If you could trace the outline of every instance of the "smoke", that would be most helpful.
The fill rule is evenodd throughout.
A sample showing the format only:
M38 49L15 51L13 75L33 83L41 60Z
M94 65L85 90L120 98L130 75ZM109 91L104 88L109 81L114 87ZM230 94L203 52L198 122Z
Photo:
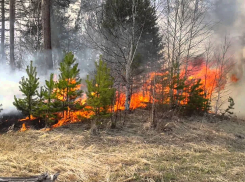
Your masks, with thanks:
M13 72L8 65L1 65L0 70L0 82L1 86L0 93L0 104L4 105L3 106L3 111L1 112L5 113L9 112L13 110L16 110L14 106L13 107L14 95L21 97L21 93L22 94L19 90L19 82L22 76L26 76L26 74L24 72L20 71L15 71Z
M240 117L245 117L245 90L244 92L245 84L245 73L244 75L245 69L245 0L217 0L213 5L212 15L214 20L217 22L214 28L214 34L212 38L213 40L217 40L216 42L221 43L226 35L231 43L231 52L229 56L231 56L235 63L235 68L231 71L230 75L235 75L239 80L226 86L230 96L234 99L235 103L235 114ZM227 109L227 104L225 104L223 109Z
M19 89L19 83L22 77L27 77L26 70L25 72L26 66L30 64L30 61L33 61L33 65L37 68L37 71L39 79L39 87L45 85L45 80L49 79L51 73L54 73L56 80L60 73L58 69L58 65L62 60L64 55L63 51L59 50L53 50L53 56L55 65L53 70L48 71L41 63L44 61L40 58L45 57L42 53L28 54L23 59L26 60L25 65L23 70L17 70L13 71L8 64L0 64L0 83L1 87L0 92L0 104L2 104L3 111L1 113L5 114L10 112L14 112L17 110L13 104L14 100L14 94L18 98L23 98L22 92ZM79 63L80 75L84 84L87 75L94 69L94 62L98 56L95 52L90 49L84 49L75 53L76 62Z

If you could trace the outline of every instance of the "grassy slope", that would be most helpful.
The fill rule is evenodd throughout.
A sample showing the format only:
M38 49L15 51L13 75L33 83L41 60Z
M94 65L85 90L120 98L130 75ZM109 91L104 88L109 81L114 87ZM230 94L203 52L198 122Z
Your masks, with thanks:
M139 121L145 120L147 114L142 111L140 113L131 115L127 122L127 126L120 130L101 132L100 136L90 137L88 133L81 124L72 124L49 132L35 131L20 132L5 134L0 136L0 176L22 176L35 175L46 171L53 173L60 171L59 181L129 181L230 181L245 181L245 138L245 123L239 122L225 121L217 123L209 123L204 120L201 122L195 117L193 121L183 122L176 122L172 132L164 133L149 130L147 131L143 130L143 123Z

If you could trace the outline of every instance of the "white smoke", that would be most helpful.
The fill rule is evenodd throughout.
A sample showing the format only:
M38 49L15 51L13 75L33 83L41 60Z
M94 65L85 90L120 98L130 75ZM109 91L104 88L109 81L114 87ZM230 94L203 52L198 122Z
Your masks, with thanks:
M231 50L232 54L231 55L235 63L235 67L231 72L231 74L235 74L239 80L237 83L232 83L228 86L229 92L230 92L228 96L230 96L234 99L235 103L235 114L240 117L245 117L245 85L245 55L245 0L217 0L214 4L213 15L217 23L214 28L214 35L213 40L217 39L217 43L218 42L223 39L227 35L231 43ZM226 109L228 102L224 106Z
M21 71L12 71L8 65L1 65L0 70L0 86L1 84L0 93L0 104L2 104L3 111L1 112L5 113L9 112L13 110L16 110L14 106L13 107L14 95L18 96L16 97L21 97L22 95L22 94L19 90L19 81L20 81L22 76L26 76L26 73Z
M54 73L56 81L58 78L59 72L58 67L58 63L56 63L55 68L54 70L50 70L45 74L43 74L45 70L39 66L39 58L43 56L41 55L42 56L35 54L27 54L25 57L26 62L23 70L14 70L16 71L11 70L10 66L5 64L0 65L0 86L1 84L0 93L0 104L2 104L2 109L4 110L0 113L8 113L16 110L15 106L13 105L14 99L14 95L18 98L23 98L23 95L19 88L20 84L18 83L20 82L22 77L27 77L26 70L25 72L26 66L30 64L30 61L33 61L33 65L38 68L37 69L37 73L39 78L39 87L45 85L45 80L49 80L50 74ZM86 77L94 68L94 61L96 61L97 54L91 50L87 49L89 50L85 50L78 52L76 52L75 55L77 63L79 63L80 75L83 81L84 84L85 82ZM57 53L57 49L56 52Z

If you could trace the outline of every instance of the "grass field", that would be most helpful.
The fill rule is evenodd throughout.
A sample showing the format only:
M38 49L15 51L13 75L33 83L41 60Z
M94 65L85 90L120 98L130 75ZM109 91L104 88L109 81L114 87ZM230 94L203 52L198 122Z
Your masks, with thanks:
M195 181L225 181L229 182L236 181L245 181L245 124L241 121L220 121L213 123L208 122L213 119L198 118L182 119L176 121L171 121L171 127L172 131L165 132L161 131L145 130L143 126L146 119L147 112L139 111L128 117L125 128L105 131L101 131L98 136L90 136L87 125L80 123L72 124L46 132L40 131L29 130L25 132L17 132L0 135L0 177L38 175L44 172L54 173L59 171L60 175L57 181L79 181L91 182L93 181L130 182L137 181L162 182L178 181L180 182Z

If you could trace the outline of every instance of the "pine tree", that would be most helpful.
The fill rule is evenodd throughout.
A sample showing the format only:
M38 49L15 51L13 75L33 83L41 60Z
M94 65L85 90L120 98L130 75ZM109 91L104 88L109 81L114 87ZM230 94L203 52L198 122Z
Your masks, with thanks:
M33 116L38 117L40 119L44 117L45 115L44 111L42 107L45 100L44 95L45 90L44 89L41 85L39 93L37 90L36 92L37 98L35 106L33 109Z
M112 103L115 93L115 89L113 88L114 80L111 76L110 71L110 70L107 66L107 64L102 60L101 56L100 59L98 63L96 62L95 64L96 68L94 77L92 78L88 76L87 77L86 81L87 85L87 93L86 93L88 98L87 100L87 104L91 107L94 113L94 117L97 117L98 119L103 116L108 116L109 111L109 107L113 104Z
M23 94L26 97L23 99L17 99L15 95L13 104L18 110L22 111L24 115L28 115L30 120L32 113L33 115L33 110L37 101L38 100L34 97L37 95L37 90L39 86L39 78L37 78L37 76L36 67L33 67L33 63L32 60L29 67L28 65L26 70L27 76L27 78L23 77L22 76L22 80L18 83L20 83L20 87L19 85L20 90Z
M46 125L52 124L55 121L53 121L56 116L55 113L61 111L62 111L62 105L60 99L59 101L55 92L56 86L56 84L54 80L54 74L51 74L49 80L45 80L45 84L44 88L42 87L41 87L39 92L37 92L38 99L37 104L35 108L34 116L45 120Z
M110 106L115 93L115 89L113 87L114 81L110 74L110 70L102 59L102 57L100 57L99 63L95 63L96 68L96 72L94 78L90 78L88 75L86 80L88 92L87 93L88 100L87 101L88 105L92 107L94 112L96 116L105 115L108 113L109 106Z
M202 114L210 110L210 105L209 101L205 96L203 87L201 83L201 79L199 79L195 84L190 87L190 92L187 94L189 94L186 106L185 107L187 114L191 114L190 115L194 113L197 114Z
M234 110L234 107L235 103L232 97L229 97L228 100L229 104L228 108L223 112L225 113L222 113L222 117L223 115L224 117L227 112L229 115L230 116L234 114L231 110Z
M161 59L162 55L161 51L163 48L162 41L162 37L159 32L159 28L157 24L157 18L156 11L155 7L151 5L151 0L138 0L135 2L136 14L135 21L137 26L135 31L135 35L141 33L141 37L139 41L139 45L133 62L132 69L141 69L146 64L151 65L152 62L158 64L159 59ZM133 5L133 0L106 0L103 9L103 19L102 23L104 30L108 33L107 40L111 35L115 36L121 30L120 28L124 29L124 31L128 31L127 29L131 30L133 22L133 13L132 9ZM120 38L123 42L124 37ZM139 70L135 71L138 72Z
M69 52L68 54L67 52L63 60L60 64L59 70L60 70L59 80L57 84L56 94L57 94L58 99L62 101L63 103L63 107L62 105L63 110L74 110L81 109L80 105L75 103L76 99L81 96L82 92L80 88L81 82L82 81L79 74L80 70L78 68L78 63L75 63L76 61L73 53Z

